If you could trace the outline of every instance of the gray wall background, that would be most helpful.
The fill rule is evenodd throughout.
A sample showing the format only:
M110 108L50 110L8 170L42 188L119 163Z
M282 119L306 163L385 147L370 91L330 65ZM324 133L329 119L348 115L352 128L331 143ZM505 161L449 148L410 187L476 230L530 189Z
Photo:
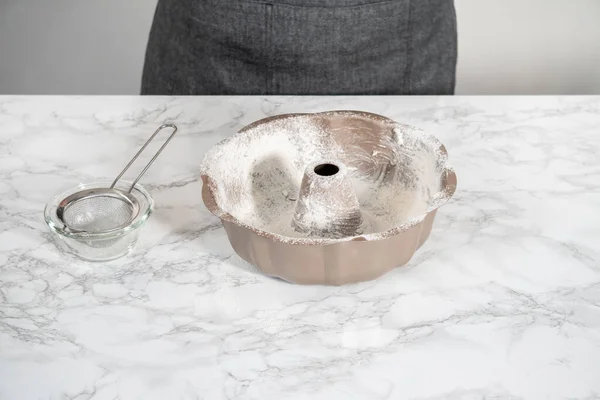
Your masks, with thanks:
M0 94L138 94L145 47L156 0L0 0ZM459 55L457 94L600 94L600 0L456 0L459 29Z

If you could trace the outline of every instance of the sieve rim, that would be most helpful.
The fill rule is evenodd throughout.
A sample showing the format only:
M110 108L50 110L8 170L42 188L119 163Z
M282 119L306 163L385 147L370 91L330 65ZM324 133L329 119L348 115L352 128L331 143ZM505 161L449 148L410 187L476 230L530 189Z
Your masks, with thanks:
M104 180L82 183L56 195L47 204L44 210L44 218L51 231L61 236L76 239L108 239L118 237L124 235L141 227L149 217L153 211L154 207L154 202L150 194L139 184L135 184L130 194L136 198L139 208L136 216L126 225L108 231L96 232L79 231L70 229L66 226L61 218L57 215L57 211L64 200L79 192L91 189L107 189L113 181ZM122 179L114 188L126 193L133 183Z
M116 188L93 188L82 190L74 193L61 200L56 210L56 215L60 221L64 224L64 229L72 232L85 233L92 233L89 231L73 228L65 219L65 215L70 207L74 206L80 202L98 197L106 197L116 199L125 203L130 207L131 213L127 221L113 228L101 231L101 233L111 233L129 225L135 218L139 212L139 204L136 198L131 194Z

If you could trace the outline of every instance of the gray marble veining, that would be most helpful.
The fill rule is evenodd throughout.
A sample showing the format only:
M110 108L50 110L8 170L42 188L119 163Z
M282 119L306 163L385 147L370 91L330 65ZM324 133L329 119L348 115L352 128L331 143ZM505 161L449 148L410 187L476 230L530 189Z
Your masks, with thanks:
M600 399L600 97L370 97L172 98L140 97L0 97L0 399L350 399ZM457 194L438 214L432 235L407 266L395 270L376 281L341 287L297 286L263 276L234 255L218 220L201 205L198 163L208 148L248 123L268 115L352 108L374 112L432 131L446 146L459 178ZM113 177L157 126L166 121L176 122L181 130L141 182L153 194L157 209L146 225L136 250L128 257L108 263L86 263L58 250L41 216L45 203L57 192L80 182Z

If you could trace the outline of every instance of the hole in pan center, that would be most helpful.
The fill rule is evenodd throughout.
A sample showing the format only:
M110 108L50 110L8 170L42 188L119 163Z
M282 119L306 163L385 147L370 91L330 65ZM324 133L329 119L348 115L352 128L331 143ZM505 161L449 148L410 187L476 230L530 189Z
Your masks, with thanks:
M322 176L332 176L338 173L339 171L339 167L333 164L327 163L323 164L320 164L316 166L315 165L314 171L317 175Z

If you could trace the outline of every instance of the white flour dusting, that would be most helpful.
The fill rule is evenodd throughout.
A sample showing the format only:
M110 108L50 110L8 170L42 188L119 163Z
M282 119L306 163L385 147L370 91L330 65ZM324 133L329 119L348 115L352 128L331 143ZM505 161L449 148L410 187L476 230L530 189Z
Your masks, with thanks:
M299 115L255 126L216 145L205 157L202 164L202 174L210 176L216 184L215 200L223 212L254 228L286 237L335 238L370 234L387 231L424 215L435 199L439 198L446 159L439 149L440 144L436 139L417 129L403 125L383 122L361 115L347 114L354 119L352 123L340 124L343 113L325 113L320 120L313 116ZM354 232L340 231L327 219L344 212L335 208L348 206L334 200L335 194L316 191L309 195L317 197L299 199L299 192L306 166L319 160L327 160L345 167L345 171L358 200L362 223ZM323 219L317 230L299 229L293 222L297 201L308 201L307 208L312 203L329 204L330 209L312 210L310 218Z

